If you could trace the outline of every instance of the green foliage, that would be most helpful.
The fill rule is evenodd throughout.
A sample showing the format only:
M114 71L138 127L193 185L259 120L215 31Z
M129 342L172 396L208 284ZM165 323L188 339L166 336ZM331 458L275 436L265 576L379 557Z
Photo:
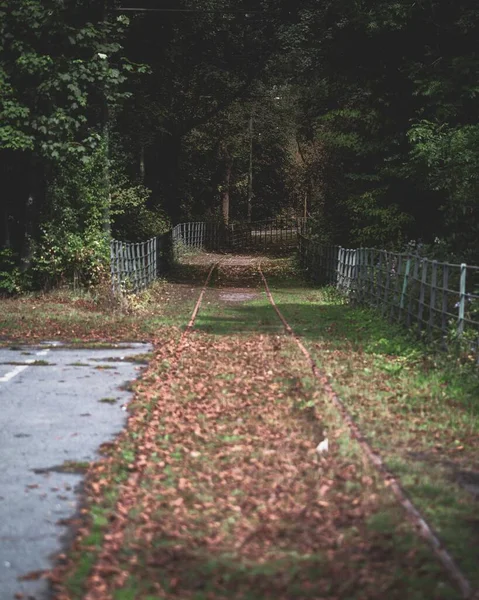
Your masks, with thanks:
M230 200L230 220L245 220L247 215L248 177L251 144L252 146L253 190L252 212L254 221L278 215L281 211L290 212L295 200L290 190L293 186L289 177L292 155L290 151L292 123L291 109L286 92L264 89L258 84L251 92L252 98L247 101L235 102L203 126L195 128L185 137L181 156L182 162L180 188L184 204L184 211L188 218L200 218L221 219L221 203L224 192L228 191ZM249 130L249 123L252 116L252 131Z
M410 216L401 211L398 205L381 206L380 198L385 195L383 190L377 189L369 192L365 192L357 197L349 198L346 204L351 220L350 239L354 245L366 247L375 247L387 248L401 242L402 234L405 230L410 220Z
M297 22L282 34L296 69L294 80L298 97L298 139L306 165L302 186L312 213L318 217L321 229L329 231L334 242L345 244L357 243L390 246L402 239L421 238L428 243L437 237L447 241L456 253L469 260L477 260L478 186L479 147L477 97L479 93L477 43L479 10L472 0L455 3L438 2L412 3L404 1L377 0L367 3L346 3L342 0L329 0L320 7L311 0L299 2Z
M411 156L414 166L423 171L425 183L435 190L445 192L446 196L442 207L449 236L456 250L463 252L463 257L467 259L468 248L471 260L479 260L476 244L479 234L479 125L469 125L453 127L444 124L440 125L429 121L422 121L412 127L408 134L412 147Z
M121 42L129 22L127 17L106 11L106 5L85 0L48 0L0 0L0 151L1 155L0 184L7 182L12 191L6 199L7 232L1 231L0 241L13 246L22 256L27 266L31 263L36 282L52 284L73 277L77 282L92 283L104 268L107 244L101 231L108 226L109 167L108 154L109 130L120 104L130 94L125 88L127 75L142 72L144 68L123 58Z
M99 239L109 217L109 196L114 237L137 241L163 232L170 220L219 218L229 199L231 220L246 218L251 142L248 122L253 115L253 218L260 219L282 213L308 214L314 218L316 235L325 242L390 247L421 239L429 246L436 237L461 260L478 261L479 130L477 41L479 14L475 1L412 3L407 0L373 0L367 3L307 0L258 0L256 8L268 16L249 14L250 2L227 0L196 0L198 12L137 18L129 25L127 17L89 0L0 0L0 185L14 187L14 193L7 198L7 233L0 231L0 240L28 260L25 239L43 236L39 247L60 240L61 232L69 232L71 248ZM176 8L190 8L186 0L178 0Z
M126 71L133 67L117 60L121 47L119 41L129 20L125 17L98 21L98 9L89 8L87 3L41 2L37 0L11 0L0 2L0 48L2 52L0 63L0 117L3 125L0 137L0 148L16 150L31 150L50 159L63 161L70 154L83 154L98 147L99 138L91 129L92 121L88 114L88 105L93 101L99 102L98 89L102 91L111 108L126 94L120 89L126 78Z
M74 286L90 286L99 283L108 274L109 260L109 241L104 234L90 230L82 233L65 232L51 224L45 226L42 235L35 246L32 273L35 284L45 288L49 288L72 282Z
M55 226L64 231L81 232L91 230L102 230L105 219L105 213L108 209L109 201L108 190L105 185L106 148L102 145L87 159L76 157L70 157L64 164L52 170L50 177L50 183L47 190L47 205L43 215L44 221L55 223Z
M258 0L256 9L267 13L268 18L256 18L248 12L251 7L248 2L232 0L199 0L193 7L199 11L193 14L175 14L174 18L161 20L161 35L157 34L159 23L156 18L139 18L132 23L131 36L125 47L137 61L147 63L152 74L139 80L119 119L123 146L137 150L134 159L139 174L140 154L144 157L145 171L139 180L152 190L152 202L165 208L174 223L196 216L219 216L219 199L224 188L224 167L232 157L235 162L232 178L232 195L244 199L245 164L248 151L248 142L241 146L241 137L246 138L251 101L261 84L268 80L268 93L272 91L271 76L266 74L271 57L277 46L284 0ZM183 0L174 3L177 9L191 9L191 3Z
M32 269L35 284L48 287L72 281L75 285L91 285L97 283L106 273L109 257L109 237L104 232L105 213L108 209L109 200L104 183L104 167L105 161L104 150L101 146L87 161L78 158L71 158L53 172L52 181L47 191L47 207L43 216L43 222L40 235L34 246Z
M0 250L0 295L5 294L14 294L19 293L22 289L22 275L19 268L17 266L14 253L9 249Z
M126 241L144 241L167 231L170 227L170 223L164 212L157 207L149 208L148 205L152 192L142 185L131 185L125 177L121 177L112 185L111 202L112 232L114 237L119 240Z

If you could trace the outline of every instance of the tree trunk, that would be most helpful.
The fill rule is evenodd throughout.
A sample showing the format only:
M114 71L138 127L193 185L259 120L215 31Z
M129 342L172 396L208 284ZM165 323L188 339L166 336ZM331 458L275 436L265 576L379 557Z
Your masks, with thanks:
M140 181L143 186L145 182L145 147L144 143L141 143L140 147L139 158L139 169Z
M38 235L39 220L45 193L44 164L33 155L29 154L25 158L23 165L23 174L26 184L23 194L23 209L21 217L23 228L20 249L21 267L24 272L31 266L32 256L32 242Z
M11 249L11 241L9 221L9 214L7 206L4 206L2 212L2 221L3 225L2 230L2 236L0 242L0 246L4 248Z
M249 121L248 127L250 147L249 152L249 161L248 184L247 213L247 219L250 223L252 219L252 209L253 187L253 115L251 115Z
M230 185L232 169L233 161L229 156L225 165L224 176L222 187L221 198L221 202L223 221L225 225L229 225L230 198Z
M102 125L103 135L104 153L103 176L104 197L103 220L103 231L109 238L111 235L111 217L110 213L111 199L111 188L109 163L110 147L110 136L109 109L107 99L105 95L103 99L102 116Z
M111 237L111 192L110 169L109 163L110 155L110 111L106 91L106 87L102 91L101 114L101 123L104 148L103 179L104 196L103 217L103 230L106 236ZM100 21L103 22L107 20L109 5L109 0L103 0L100 9Z
M25 200L24 209L24 225L23 238L21 248L21 267L22 271L26 271L31 266L32 258L32 241L34 225L34 215L36 211L36 202L37 202L35 186L33 180L31 183L31 190L28 196Z

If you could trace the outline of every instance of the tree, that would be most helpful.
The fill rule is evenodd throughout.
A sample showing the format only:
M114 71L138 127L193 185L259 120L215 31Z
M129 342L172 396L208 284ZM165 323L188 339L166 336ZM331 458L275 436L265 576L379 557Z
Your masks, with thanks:
M46 2L35 0L10 0L0 2L0 144L0 185L12 191L3 207L4 228L0 242L3 246L10 246L28 256L31 239L37 235L42 213L49 213L48 200L48 189L58 165L77 160L77 169L94 154L106 149L103 134L105 102L113 109L125 95L121 85L125 82L126 72L134 67L119 58L121 49L120 40L128 23L125 16L105 18L97 3L86 0L50 0ZM106 204L106 193L104 189L97 199L98 204Z
M453 229L461 229L459 222L453 223L447 215L461 212L457 194L447 182L452 182L452 170L461 179L464 174L458 163L473 164L478 153L471 127L477 125L477 9L473 1L416 3L379 0L363 4L334 0L322 3L306 0L298 4L298 20L296 26L286 31L285 45L295 66L294 82L297 87L300 107L298 114L298 139L310 164L306 192L312 196L311 203L329 237L336 242L391 245L411 236L432 239L437 236L453 236ZM438 185L439 163L426 162L426 145L430 151L430 159L444 140L445 125L453 134L457 162ZM470 187L459 192L474 205L477 193ZM433 144L431 127L423 127L424 118L443 136ZM460 149L459 138L464 142Z
M195 131L207 127L234 104L249 99L257 83L263 79L269 62L277 50L283 1L263 0L255 3L253 13L250 2L227 0L197 0L193 3L182 1L175 5L178 9L185 8L199 12L171 12L148 13L135 19L126 47L132 60L148 64L152 74L138 85L120 117L119 129L125 133L125 143L136 148L136 173L153 192L153 202L162 205L176 221L190 213L181 189L182 181L188 168L184 161L189 159L184 153L187 138ZM159 6L144 1L141 6ZM216 150L213 161L219 156Z

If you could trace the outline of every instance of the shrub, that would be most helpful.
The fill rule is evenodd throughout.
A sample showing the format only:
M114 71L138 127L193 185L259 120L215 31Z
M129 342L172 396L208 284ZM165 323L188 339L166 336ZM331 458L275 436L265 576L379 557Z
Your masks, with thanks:
M10 295L21 292L23 287L22 282L23 277L19 268L18 268L14 253L9 249L0 250L0 296L5 294Z

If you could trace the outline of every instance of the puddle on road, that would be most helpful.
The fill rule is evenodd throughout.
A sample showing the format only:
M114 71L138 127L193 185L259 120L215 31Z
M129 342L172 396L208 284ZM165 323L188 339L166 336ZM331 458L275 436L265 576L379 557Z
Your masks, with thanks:
M254 292L246 291L230 291L228 292L221 292L219 295L220 300L228 302L244 302L253 300L258 298L258 294Z

